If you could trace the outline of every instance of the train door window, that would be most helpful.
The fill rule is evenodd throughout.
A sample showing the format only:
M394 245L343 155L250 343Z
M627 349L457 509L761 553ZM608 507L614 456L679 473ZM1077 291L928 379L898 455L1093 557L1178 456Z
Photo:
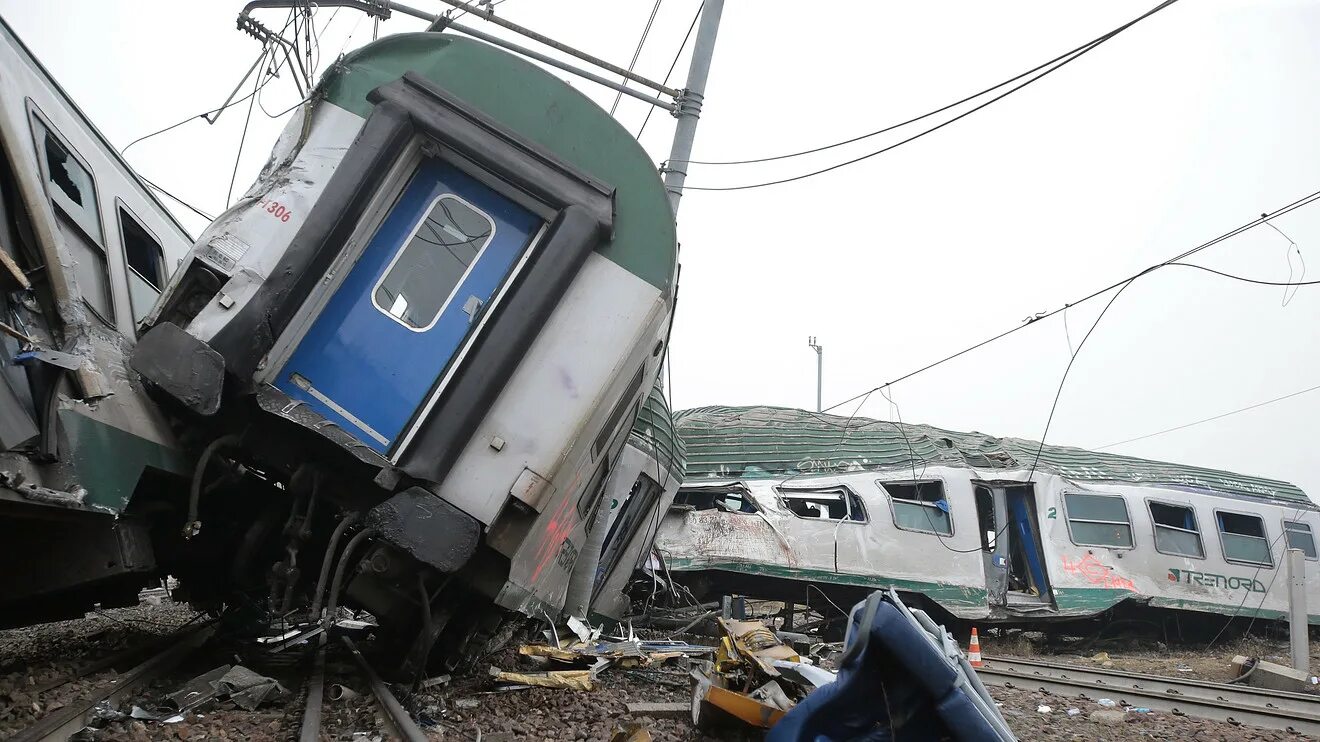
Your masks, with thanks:
M73 152L34 112L31 121L39 161L47 193L53 204L65 244L74 262L74 275L84 301L99 317L113 323L114 309L109 279L107 258L95 185L90 171Z
M1066 493L1064 497L1066 514L1071 539L1076 545L1118 548L1133 548L1132 530L1125 501L1121 496Z
M982 551L989 553L995 551L999 535L996 520L994 494L988 487L978 486L974 490L981 539Z
M1305 523L1292 521L1284 521L1284 530L1288 549L1294 548L1302 550L1307 558L1313 560L1317 560L1317 550L1310 525Z
M135 322L140 321L151 309L163 288L165 280L165 263L162 248L152 235L120 204L118 212L121 240L124 247L131 307Z
M1216 515L1224 559L1229 562L1239 562L1269 567L1273 567L1270 544L1267 538L1263 520L1259 516L1228 512L1216 511Z
M951 536L953 531L948 502L945 496L943 482L937 481L903 483L876 481L889 496L895 526L899 529Z
M471 266L494 235L495 225L490 217L454 194L444 194L437 197L429 212L416 227L407 245L399 251L373 291L373 301L377 308L413 331L425 331L433 326ZM470 308L469 317L474 320L480 305Z
M1167 554L1199 558L1204 558L1203 544L1193 509L1189 506L1155 502L1148 502L1154 529L1156 551Z
M811 489L779 489L781 504L796 516L801 518L840 521L867 522L867 517L861 499L847 487L840 486L831 488Z
M694 510L721 510L725 512L755 514L758 509L748 492L740 486L681 489L675 497L673 508L690 508Z

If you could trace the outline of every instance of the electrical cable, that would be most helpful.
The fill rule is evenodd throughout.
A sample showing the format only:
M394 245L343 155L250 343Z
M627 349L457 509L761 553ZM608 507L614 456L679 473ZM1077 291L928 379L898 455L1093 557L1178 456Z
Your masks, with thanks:
M1133 275L1111 284L1053 310L1041 314L1011 328L873 388L825 408L822 412L828 412L881 389L909 379L1036 324L1040 321L1096 298L1130 282L1154 269L1167 265L1177 263L1185 258L1292 211L1320 200L1320 191L1315 191L1260 218L1253 220L1167 260L1149 267Z
M685 47L690 38L704 7L704 1L698 8L680 45L662 82L662 86L667 86ZM639 140L641 136L650 120L652 114L655 110L655 105L648 108L647 114L635 138Z
M632 73L641 53L662 2L662 0L655 0L650 14L634 52L633 56L627 69L628 73ZM623 95L623 91L619 90L609 112L612 117L614 115ZM626 88L628 81L626 77L621 84Z
M783 154L737 160L693 160L673 161L676 163L713 166L753 164L787 159L820 152L860 141L897 129L951 109L980 97L1057 63L1067 58L1089 50L1089 48L1110 38L1117 30L1098 37L1019 74L953 102L901 122L873 131L836 142L803 150Z
M1096 447L1094 450L1102 450L1184 429L1252 410L1314 391L1320 390L1320 384L1278 397L1192 422L1168 428L1155 432Z
M138 178L151 188L166 196L190 210L207 221L214 221L215 217L200 210L151 181L140 174L136 174Z
M249 97L249 106L242 131L236 154L234 166L231 175L231 180L228 187L226 199L226 209L231 205L233 188L236 181L236 177L239 166L244 145L251 120L257 93L258 93L261 87L261 82L254 86L253 92Z
M684 186L684 190L713 191L729 191L746 190L794 182L826 173L866 160L912 142L958 121L1024 88L1072 62L1128 28L1173 4L1179 0L1166 0L1161 4L1085 46L1079 52L1022 83L956 116L888 146L837 164L794 176L763 182L730 186Z

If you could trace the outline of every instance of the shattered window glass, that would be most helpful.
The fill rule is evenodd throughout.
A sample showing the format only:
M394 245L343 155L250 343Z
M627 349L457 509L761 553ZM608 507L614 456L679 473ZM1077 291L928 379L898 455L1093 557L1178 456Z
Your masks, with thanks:
M1199 558L1204 558L1203 547L1194 512L1190 506L1154 502L1150 502L1149 506L1154 526L1156 550L1164 553Z
M1285 521L1284 524L1287 543L1287 548L1301 549L1308 559L1317 559L1317 552L1310 525L1301 522Z
M901 529L952 536L952 523L942 481L907 483L876 481L878 485L889 494L895 525Z
M854 493L845 487L837 487L816 490L780 489L780 498L782 505L795 515L802 518L841 521L867 522L866 514L861 499Z
M1066 493L1064 499L1068 525L1073 541L1076 545L1126 548L1131 548L1133 544L1132 530L1125 501L1121 496Z
M674 506L690 508L694 510L709 510L716 509L732 513L756 513L758 509L745 489L738 487L728 488L702 488L680 489L674 501Z
M161 247L151 235L124 209L120 207L119 212L121 234L128 268L128 280L134 320L139 321L149 312L163 288L165 277L165 262Z
M1258 516L1217 511L1216 515L1224 557L1226 561L1244 562L1264 566L1273 566L1270 545L1267 539L1263 520Z
M92 175L72 151L34 112L31 116L31 124L46 191L54 207L54 213L67 249L74 260L73 272L82 299L99 317L109 323L115 317L98 203Z
M446 194L437 198L429 213L417 226L409 240L396 256L374 291L374 303L382 311L414 330L428 330L439 317L450 297L495 231L495 224L488 216L454 195Z

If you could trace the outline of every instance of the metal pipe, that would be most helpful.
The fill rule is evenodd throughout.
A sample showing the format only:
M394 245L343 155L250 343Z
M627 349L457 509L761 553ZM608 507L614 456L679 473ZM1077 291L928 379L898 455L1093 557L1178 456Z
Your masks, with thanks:
M614 81L514 43L461 24L445 22L441 16L395 2L372 3L361 0L323 0L317 4L323 7L347 7L357 9L376 17L380 7L433 23L432 29L439 25L570 73L672 112L676 111L676 104L641 92ZM678 97L680 92L628 73L622 69L529 30L523 29L518 31L551 47L585 60L666 94ZM275 8L302 7L306 0L252 0L243 10L244 14L254 8ZM514 24L509 24L516 30L522 29Z
M340 557L339 562L335 570L330 589L326 613L323 624L328 634L333 622L340 592L342 588L344 573L354 551L360 543L376 535L377 531L373 528L367 528L357 533L349 542Z
M1285 551L1288 566L1289 588L1289 625L1292 661L1293 669L1301 671L1309 675L1309 646L1307 602L1305 588L1305 565L1304 554L1301 549L1290 548Z
M621 93L646 102L671 112L675 111L678 105L668 102L554 58L514 43L461 24L449 23L446 27L529 58L534 59L550 66L566 71Z
M428 738L363 657L349 637L343 635L342 641L348 647L370 685L373 694L379 702L389 721L394 726L398 736L409 742L427 742Z
M359 519L359 513L347 513L339 522L330 537L320 570L318 581L315 590L310 615L313 621L318 619L323 602L324 594L334 555L337 545L345 530Z
M496 16L494 12L483 10L460 0L441 0L441 2L463 10L472 15L500 26L569 55L658 92L673 97L678 97L682 91L671 88L584 52L564 44L520 25ZM395 3L388 3L392 8Z
M723 0L706 0L703 4L685 89L678 98L675 114L678 119L670 154L664 169L664 185L670 197L672 209L676 215L687 170L676 169L675 164L685 169L691 156L694 140L723 6Z

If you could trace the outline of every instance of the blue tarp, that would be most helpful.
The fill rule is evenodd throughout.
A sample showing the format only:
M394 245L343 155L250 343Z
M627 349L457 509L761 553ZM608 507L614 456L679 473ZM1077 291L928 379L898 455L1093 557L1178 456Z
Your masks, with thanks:
M836 681L813 691L769 731L766 742L841 742L845 740L957 740L961 742L1011 742L1016 739L952 639L923 612L908 610L893 592L877 592L852 609L845 650Z

